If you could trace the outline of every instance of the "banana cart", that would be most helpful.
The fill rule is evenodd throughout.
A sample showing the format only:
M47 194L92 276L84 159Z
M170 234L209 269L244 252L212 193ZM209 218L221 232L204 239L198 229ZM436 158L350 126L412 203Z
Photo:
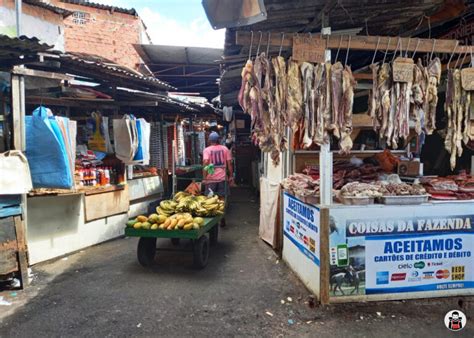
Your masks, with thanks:
M171 239L174 245L178 244L181 239L187 239L192 241L192 249L190 250L193 254L195 267L201 269L207 266L209 254L209 247L216 244L218 240L219 223L223 217L220 216L209 218L204 218L204 222L201 228L197 230L190 230L186 231L180 230L164 230L136 229L127 227L125 230L125 235L131 237L140 237L137 248L137 257L140 264L146 268L152 265L157 251L186 251L186 249L174 248L157 248L157 238L167 238Z
M198 182L203 183L203 177L197 175L193 177L185 176L181 176L177 174L177 169L182 168L178 166L173 166L172 171L172 192L173 196L177 191L178 181L184 182L187 181L190 183L193 182ZM229 187L228 182L229 181L225 180L225 195L220 197L224 202L224 210L227 210L228 201ZM196 165L192 167L194 172L202 173L204 166ZM225 216L225 211L220 220L220 224L222 227L226 225ZM213 183L208 180L207 182Z

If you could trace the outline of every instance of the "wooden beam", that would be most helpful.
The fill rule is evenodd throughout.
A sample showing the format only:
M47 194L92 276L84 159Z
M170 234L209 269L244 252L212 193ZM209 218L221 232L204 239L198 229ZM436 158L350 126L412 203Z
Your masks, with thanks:
M29 285L28 272L28 261L27 254L26 235L25 224L21 216L15 216L14 219L15 224L16 238L18 245L18 261L19 269L20 273L21 285L23 289Z
M471 46L457 46L456 51L454 50L458 41L445 39L431 39L411 38L380 36L350 36L350 46L349 43L349 35L331 35L323 38L320 34L298 34L301 36L306 36L313 39L320 39L321 43L325 44L327 49L336 49L340 48L344 50L350 47L350 50L360 50L373 51L377 49L380 51L391 51L400 50L413 52L430 53L433 51L436 53L449 53L460 54L469 53L473 47ZM294 33L270 33L270 46L292 47ZM241 45L250 46L251 42L251 32L236 31L236 44ZM268 42L269 33L265 32L261 44L265 46ZM257 38L258 34L254 32L253 44L254 46L258 43Z
M16 150L24 150L25 145L23 141L23 134L22 111L21 96L24 94L21 92L20 81L21 76L17 75L12 75L11 80L11 85L12 107L12 112L13 122L12 120L13 128L13 148Z
M329 229L330 225L330 220L329 209L323 207L320 211L320 277L320 292L319 299L321 304L325 305L329 304L330 298L329 292L330 286L330 256L329 249L330 251L329 238L330 233Z
M354 78L357 80L373 80L373 77L371 73L353 73Z
M52 79L68 81L74 80L74 77L69 75L58 73L43 71L25 68L20 67L16 65L13 69L12 73L14 74L34 77L38 77Z

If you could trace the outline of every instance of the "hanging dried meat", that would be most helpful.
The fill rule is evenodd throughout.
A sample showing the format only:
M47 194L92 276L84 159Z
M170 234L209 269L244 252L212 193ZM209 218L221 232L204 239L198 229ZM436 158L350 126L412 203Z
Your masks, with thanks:
M412 89L410 115L415 123L415 130L418 135L420 135L424 129L425 113L425 99L429 82L429 78L425 69L421 63L421 58L418 62L414 67L414 72Z
M338 118L339 123L338 128L340 131L340 139L339 143L340 147L340 153L345 154L349 154L351 149L352 149L353 143L351 136L352 130L352 115L354 94L354 90L357 83L354 78L351 70L349 66L345 66L343 73L342 89L343 94L342 98L340 111L338 113Z
M275 144L272 129L272 115L274 115L274 100L272 80L272 70L270 62L264 52L255 60L255 67L257 79L261 87L262 106L261 119L261 130L257 130L258 143L263 152L271 152L275 148Z
M323 64L316 64L314 71L314 112L315 116L312 135L314 143L320 145L329 143L329 137L325 121L331 118L331 79L330 75L331 63L325 63Z
M377 132L380 130L382 122L382 118L380 100L378 86L378 72L380 67L378 63L376 64L372 64L368 67L372 70L372 87L369 91L368 100L368 112L370 117L372 118L374 130Z
M242 78L242 82L238 97L239 103L245 113L251 114L251 129L259 131L262 127L261 122L261 118L263 107L260 84L255 72L252 60L248 60L241 73ZM258 140L254 139L254 143L257 144ZM256 69L260 71L259 65Z
M280 56L272 59L272 63L275 77L275 94L274 109L276 117L273 121L273 131L277 147L281 152L287 149L287 141L285 135L285 128L288 124L286 113L287 78L286 65L285 59Z
M463 153L463 143L467 144L474 139L474 135L471 116L474 110L473 95L473 91L467 91L462 87L461 72L459 69L449 69L447 76L445 107L448 123L446 130L445 148L450 154L450 166L453 171L456 167L457 157L461 157Z
M312 134L314 126L314 102L315 98L314 93L314 68L313 64L307 62L303 62L300 67L302 76L303 84L303 95L304 117L304 127L303 145L302 143L303 148L309 148L313 142L312 138Z
M439 58L435 58L428 64L427 70L429 77L429 82L427 90L427 100L428 106L426 112L426 122L425 120L426 128L426 132L429 136L433 133L436 128L436 111L438 100L438 87L440 82L441 72L441 62Z
M451 154L450 159L450 166L453 171L456 165L456 159L458 155L457 140L461 132L457 130L458 124L458 115L460 115L461 101L462 90L461 83L461 73L458 69L454 70L449 69L447 77L448 76L446 92L445 108L448 120L447 131L445 142L445 149Z
M392 103L392 83L391 66L387 63L381 64L381 66L377 76L377 97L379 98L379 102L377 102L378 108L376 111L378 113L376 116L377 120L381 120L381 122L374 123L374 125L381 124L379 132L380 138L384 138L388 129L389 123L389 119L391 111Z
M340 134L339 124L340 120L341 110L343 98L343 73L344 67L339 61L331 66L331 87L332 113L330 118L325 119L326 126L327 130L332 131L334 136L335 136L339 139L341 135Z
M288 123L294 134L299 129L301 121L303 117L303 106L302 83L300 68L298 62L290 59L288 67L287 78L287 86L286 105L287 111Z

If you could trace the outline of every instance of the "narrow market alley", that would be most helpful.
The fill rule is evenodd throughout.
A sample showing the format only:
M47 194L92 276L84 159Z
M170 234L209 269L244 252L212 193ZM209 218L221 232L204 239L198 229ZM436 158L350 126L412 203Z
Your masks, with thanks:
M158 253L154 267L148 270L139 265L136 258L137 238L119 239L87 249L61 259L33 267L32 287L18 293L4 292L0 294L11 306L0 306L0 337L30 336L33 331L37 337L56 336L277 336L352 336L377 337L382 332L391 332L391 336L419 336L425 334L431 337L447 337L442 320L446 311L459 306L457 298L381 303L367 303L336 305L325 308L315 306L309 293L302 284L278 258L269 247L258 238L258 200L248 189L233 190L226 227L220 229L219 244L212 249L208 266L202 270L193 269L191 254ZM473 337L474 329L471 325L456 336ZM469 306L467 299L463 306Z

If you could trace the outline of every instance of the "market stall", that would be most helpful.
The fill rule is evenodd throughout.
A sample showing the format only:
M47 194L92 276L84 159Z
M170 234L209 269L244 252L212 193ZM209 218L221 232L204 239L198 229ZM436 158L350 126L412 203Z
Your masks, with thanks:
M243 109L252 116L252 134L256 144L278 164L283 153L290 151L292 159L290 175L282 181L281 209L284 232L282 257L322 303L368 300L399 299L474 294L472 223L474 206L473 178L470 166L461 155L471 153L474 127L471 99L470 68L463 68L464 58L472 53L472 48L451 40L371 36L331 36L326 28L323 34L274 34L267 32L237 32L236 43L249 46L249 58L243 70L239 102ZM435 166L420 157L423 148L431 146L425 139L440 129L438 114L445 114L447 122L444 142L440 150L448 152L446 164L451 168L451 175L433 175ZM368 49L374 53L368 74L353 74L348 61L349 54ZM271 59L264 53L252 57L252 47L260 50L259 40L268 45L292 47L292 56L288 61L280 55ZM369 80L361 86L367 90L368 109L359 113L354 110L357 85L356 79ZM451 56L443 67L437 53L446 53ZM441 91L443 69L447 70L447 88ZM345 51L343 59L337 57L342 47ZM375 63L378 50L383 57ZM331 49L338 51L331 59ZM442 96L445 107L438 103ZM263 104L253 104L256 98Z
M33 173L34 189L29 193L24 209L30 220L27 225L29 265L64 255L107 240L123 235L123 224L131 217L149 212L156 200L164 194L169 175L167 145L167 131L169 124L162 116L171 115L195 116L213 109L207 106L184 102L169 96L164 91L173 88L155 78L137 74L118 65L85 55L61 54L51 52L43 55L40 61L34 60L26 67L14 67L11 74L25 79L25 109L28 121L41 124L43 120L53 125L54 137L46 132L28 145L26 152ZM39 157L56 149L58 154L50 158L55 162L38 162L33 158L36 153ZM135 137L133 145L131 128L123 128L127 123L147 137ZM32 140L32 134L26 132L26 140ZM6 96L6 104L10 106L10 98ZM138 158L138 149L141 149L142 157ZM13 95L13 104L18 97ZM130 152L132 145L136 150Z

